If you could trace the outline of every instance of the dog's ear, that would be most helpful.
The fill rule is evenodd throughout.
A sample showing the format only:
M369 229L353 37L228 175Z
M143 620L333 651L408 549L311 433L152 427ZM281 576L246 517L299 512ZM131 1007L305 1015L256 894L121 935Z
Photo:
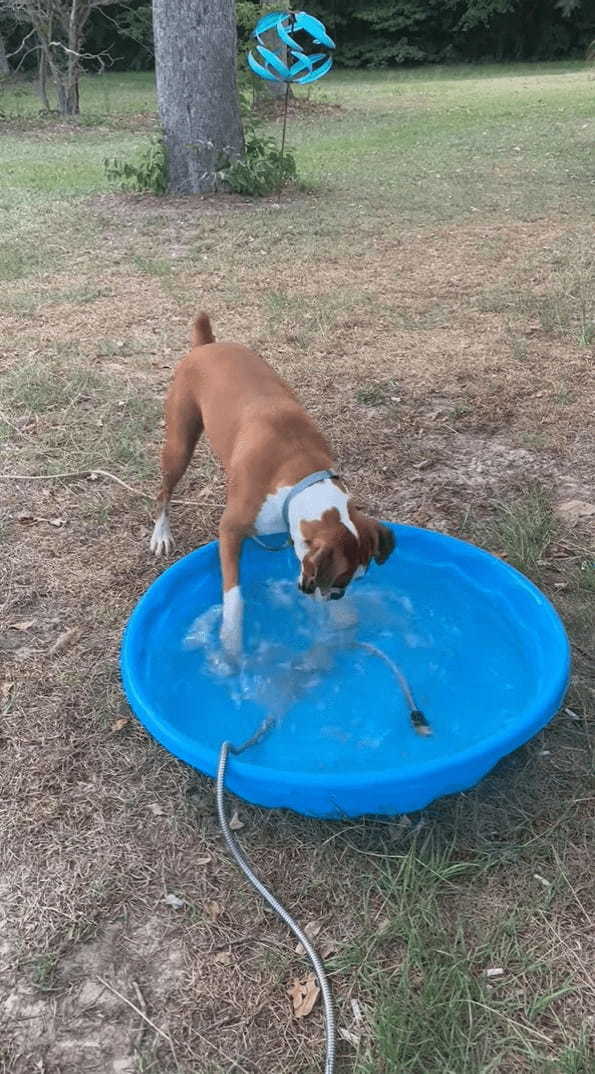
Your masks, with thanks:
M380 523L376 523L378 538L377 550L374 554L374 559L378 565L383 565L395 549L396 542L393 531Z
M357 530L359 539L360 561L362 566L367 567L373 557L377 564L381 565L388 559L395 547L395 539L391 530L361 512L350 504L348 509L350 517Z

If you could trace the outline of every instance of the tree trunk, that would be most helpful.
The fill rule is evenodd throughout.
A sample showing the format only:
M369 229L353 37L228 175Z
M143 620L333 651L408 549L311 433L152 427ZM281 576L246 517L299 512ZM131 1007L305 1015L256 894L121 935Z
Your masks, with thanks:
M80 113L79 100L79 85L78 76L76 76L73 81L61 81L57 83L56 87L58 99L58 108L60 113L66 116L77 115Z
M10 65L6 55L6 52L3 38L0 32L0 77L8 77L11 73Z
M222 158L237 159L242 155L244 146L236 81L236 29L234 0L153 0L157 92L159 111L167 148L169 189L173 193L185 194L210 192L217 188L217 173Z
M46 112L50 112L51 108L48 93L48 65L45 53L42 48L38 54L38 77L37 84L38 92L41 102L43 108Z

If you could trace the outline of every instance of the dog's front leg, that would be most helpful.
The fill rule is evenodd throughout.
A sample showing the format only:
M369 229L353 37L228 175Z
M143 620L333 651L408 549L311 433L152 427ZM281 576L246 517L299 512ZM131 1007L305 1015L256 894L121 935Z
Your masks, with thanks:
M220 636L222 644L228 656L236 659L242 654L243 626L243 602L239 582L239 560L242 543L247 531L226 511L221 520L219 531L219 550L223 587L223 614Z

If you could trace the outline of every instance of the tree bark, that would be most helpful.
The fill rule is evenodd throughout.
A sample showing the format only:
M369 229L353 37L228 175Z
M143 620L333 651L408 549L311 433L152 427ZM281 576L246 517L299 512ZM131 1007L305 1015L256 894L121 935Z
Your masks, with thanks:
M42 107L46 112L50 112L51 108L48 93L48 65L45 53L42 48L38 54L38 74L37 87Z
M80 114L79 85L78 75L76 75L73 82L69 79L59 83L56 86L58 101L58 107L60 114L65 116L76 115Z
M237 159L242 155L244 147L236 79L236 29L234 0L153 0L157 92L159 111L167 148L169 189L173 193L185 194L210 192L218 188L217 173L222 158Z
M8 77L11 73L10 65L6 55L6 51L2 34L0 34L0 77Z

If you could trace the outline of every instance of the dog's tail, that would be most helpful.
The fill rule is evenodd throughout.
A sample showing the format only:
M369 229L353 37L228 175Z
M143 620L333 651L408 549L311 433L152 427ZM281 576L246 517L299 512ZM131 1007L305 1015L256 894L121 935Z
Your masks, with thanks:
M207 313L203 312L196 317L193 323L192 332L192 347L200 346L214 342L214 337L211 326L210 319Z

